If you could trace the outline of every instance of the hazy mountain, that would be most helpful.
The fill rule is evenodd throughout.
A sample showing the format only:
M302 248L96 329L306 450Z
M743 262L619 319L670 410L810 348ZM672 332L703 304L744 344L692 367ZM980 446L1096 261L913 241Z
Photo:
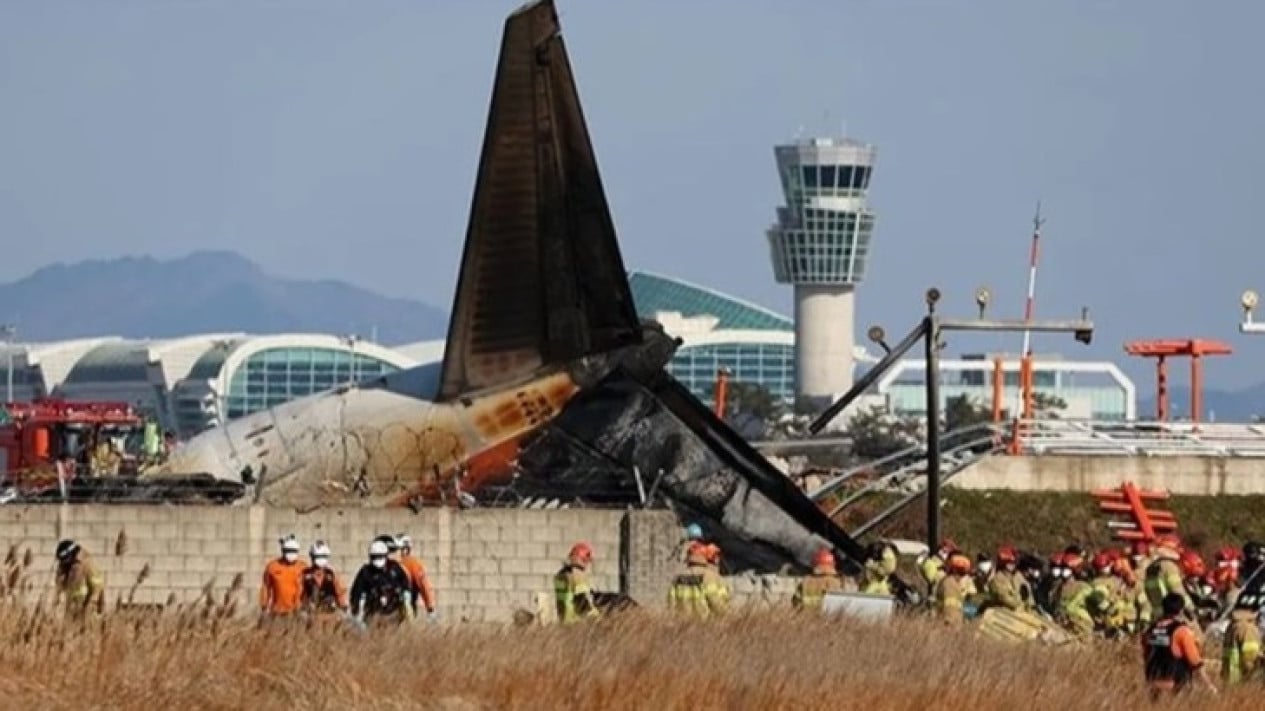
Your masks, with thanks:
M161 338L208 332L242 331L252 333L300 332L355 333L368 338L375 329L379 343L396 344L443 336L448 318L443 311L416 301L388 298L339 281L286 279L267 274L252 262L232 252L209 251L165 261L147 257L131 257L47 266L16 282L0 285L0 322L13 322L19 325L19 341L45 341L100 335Z
M1221 422L1249 422L1255 415L1265 415L1265 382L1241 390L1230 391L1205 388L1203 395L1203 416L1205 420L1212 418ZM1170 419L1188 419L1190 410L1190 391L1188 386L1170 386L1169 395ZM1147 397L1139 397L1138 408L1139 419L1154 419L1156 415L1156 399L1153 392L1154 382L1145 384L1153 389Z

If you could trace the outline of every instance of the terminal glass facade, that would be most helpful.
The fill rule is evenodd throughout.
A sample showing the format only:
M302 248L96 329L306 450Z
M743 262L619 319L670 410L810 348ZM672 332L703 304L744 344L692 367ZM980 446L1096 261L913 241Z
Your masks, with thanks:
M715 400L715 383L718 371L723 367L730 371L730 382L759 385L787 403L793 402L794 384L794 348L790 345L755 343L724 343L680 348L668 366L668 371L709 407L713 407Z
M226 400L226 414L230 419L244 416L297 398L333 388L340 385L377 377L398 370L396 366L373 357L325 348L298 347L266 349L253 354L232 373Z

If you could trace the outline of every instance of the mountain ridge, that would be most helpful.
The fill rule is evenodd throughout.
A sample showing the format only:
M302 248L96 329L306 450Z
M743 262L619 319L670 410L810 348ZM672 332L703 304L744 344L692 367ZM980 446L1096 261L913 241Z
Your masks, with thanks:
M201 333L227 332L270 333L299 332L354 333L366 338L376 331L378 342L389 345L443 337L447 326L446 312L416 300L387 297L333 278L297 279L276 276L240 254L225 250L202 250L169 260L146 255L54 263L35 270L25 277L0 286L0 321L16 323L19 341L50 341L95 336L115 335L130 338L168 338Z

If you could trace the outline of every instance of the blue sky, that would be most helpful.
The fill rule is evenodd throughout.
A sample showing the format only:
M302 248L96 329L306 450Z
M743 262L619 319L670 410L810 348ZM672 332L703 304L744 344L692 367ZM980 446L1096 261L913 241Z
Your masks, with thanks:
M1209 364L1209 383L1232 387L1260 381L1265 341L1236 334L1238 293L1250 285L1265 290L1265 254L1257 203L1265 169L1265 93L1260 90L1265 51L1258 39L1265 3L1089 0L920 2L901 0L692 2L561 0L562 20L627 263L708 284L787 312L791 289L773 283L764 232L780 199L771 146L798 133L849 132L880 147L871 196L879 218L869 274L858 297L859 325L878 322L897 332L916 318L925 286L936 284L967 314L976 285L990 285L1000 310L1021 313L1033 207L1041 197L1047 217L1037 315L1074 315L1087 304L1100 329L1092 350L1061 337L1037 337L1037 349L1124 358L1120 345L1129 338L1199 336L1229 340L1238 354ZM281 275L343 279L389 294L446 306L451 297L503 17L515 1L70 2L0 3L0 232L7 247L0 280L16 279L45 263L145 253L168 257L211 247L235 249ZM950 351L1016 348L1019 340L956 336Z

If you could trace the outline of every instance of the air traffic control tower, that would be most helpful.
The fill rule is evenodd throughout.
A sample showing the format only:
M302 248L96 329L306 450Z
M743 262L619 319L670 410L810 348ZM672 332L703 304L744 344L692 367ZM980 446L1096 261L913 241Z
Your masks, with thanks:
M849 139L813 138L774 148L786 205L777 208L777 222L767 231L776 281L795 286L795 389L798 402L819 407L852 387L854 361L854 291L864 278L875 217L867 205L866 197L876 153L875 147Z

